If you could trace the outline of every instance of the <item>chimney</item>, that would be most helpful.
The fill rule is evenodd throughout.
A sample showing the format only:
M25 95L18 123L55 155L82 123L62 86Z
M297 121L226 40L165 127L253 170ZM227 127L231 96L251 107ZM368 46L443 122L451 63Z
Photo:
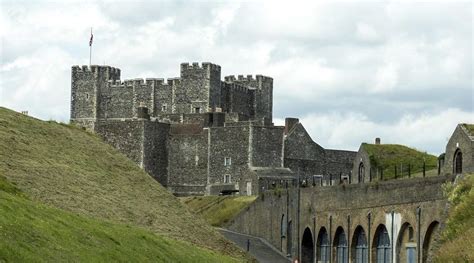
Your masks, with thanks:
M286 118L285 121L285 125L284 134L288 134L288 133L294 126L295 125L299 122L299 119L297 118Z
M380 145L381 144L381 140L378 136L376 139L375 137L375 143L376 145Z

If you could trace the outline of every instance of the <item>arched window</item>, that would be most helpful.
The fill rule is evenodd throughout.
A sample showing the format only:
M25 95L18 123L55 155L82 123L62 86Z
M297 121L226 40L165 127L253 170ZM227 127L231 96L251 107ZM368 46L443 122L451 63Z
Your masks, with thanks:
M380 224L376 231L374 239L373 245L375 249L375 262L380 263L390 263L391 261L391 247L390 238L388 234L388 232L385 226Z
M462 151L461 153L460 149L457 149L454 156L454 165L453 170L454 174L461 174L462 172Z
M363 162L360 162L358 173L358 179L359 183L363 183L364 182L365 172L365 168Z
M347 263L348 261L348 246L346 236L342 227L338 227L336 231L334 242L335 252L335 262L338 263Z
M330 248L328 236L326 229L322 227L319 232L317 242L317 262L322 262L320 263L329 262L329 258L330 252L329 250Z
M352 242L352 261L356 263L367 263L368 261L368 248L366 235L364 229L360 226L358 226L355 231L354 234Z

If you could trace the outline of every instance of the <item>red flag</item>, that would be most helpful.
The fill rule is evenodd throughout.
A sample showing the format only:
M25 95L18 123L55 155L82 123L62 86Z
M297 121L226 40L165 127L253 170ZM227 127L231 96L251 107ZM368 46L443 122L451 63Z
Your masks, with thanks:
M90 36L89 46L91 46L93 42L93 35L91 31L91 38Z

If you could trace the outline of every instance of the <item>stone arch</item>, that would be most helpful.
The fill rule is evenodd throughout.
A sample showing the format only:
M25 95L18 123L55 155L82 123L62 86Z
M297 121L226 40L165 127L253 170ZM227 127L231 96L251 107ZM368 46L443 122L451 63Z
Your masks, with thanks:
M399 233L397 241L396 252L397 262L415 263L417 259L417 244L416 244L414 228L406 221L401 227Z
M348 244L346 235L342 227L340 225L336 230L333 243L333 248L334 254L333 252L334 258L334 262L337 263L347 263L348 261Z
M460 149L458 149L460 148L456 149L453 159L453 174L461 174L462 172L463 166L462 168L463 158L462 153Z
M314 245L313 238L311 230L310 230L308 226L304 231L301 246L301 262L303 263L307 262L309 263L313 263L314 261Z
M358 181L359 183L363 183L365 179L365 170L364 163L362 162L360 162L358 170Z
M362 226L358 225L355 230L354 233L351 244L351 254L352 262L359 263L367 263L368 261L368 246L366 234Z
M372 262L383 263L390 263L391 261L391 247L390 238L386 227L382 224L380 224L377 228L375 232L374 239L372 243Z
M433 221L429 226L424 237L423 244L423 255L422 262L428 262L429 256L431 256L431 252L433 249L432 244L436 237L437 237L439 226L439 222L437 221Z
M330 244L328 234L325 227L321 227L321 229L319 230L316 247L317 262L326 263L324 262L329 262L330 256Z

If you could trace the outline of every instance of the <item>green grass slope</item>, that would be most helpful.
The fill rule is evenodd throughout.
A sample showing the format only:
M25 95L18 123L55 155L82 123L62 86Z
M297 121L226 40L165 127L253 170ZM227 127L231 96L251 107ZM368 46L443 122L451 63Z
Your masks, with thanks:
M397 173L399 177L401 164L403 164L403 176L407 176L408 172L408 165L410 165L411 175L416 174L421 175L423 168L423 161L425 161L425 167L427 171L436 169L437 165L437 158L436 156L421 152L403 145L391 144L379 144L381 145L363 143L362 146L368 154L372 165L383 168L384 179L394 178L395 174L395 166L397 166L398 171ZM432 170L429 174L433 174Z
M237 248L206 223L204 219L192 213L164 188L136 165L95 135L69 125L41 121L0 107L0 173L24 192L33 200L75 213L142 227L162 235L189 242L236 257L244 257L243 252Z
M194 212L201 215L213 226L222 227L239 213L243 209L252 203L256 198L256 196L241 196L237 197L229 196L202 196L198 197L183 197L179 199L190 208Z
M442 234L441 245L436 253L435 258L435 262L474 262L474 192L473 188L474 182L474 174L467 175L453 187L448 187L446 191L451 207L446 224L446 226Z
M0 261L15 262L36 262L40 261L55 262L191 262L236 262L236 260L227 256L220 255L214 252L194 246L189 243L159 236L145 229L81 216L55 208L49 207L27 199L19 190L0 177Z

